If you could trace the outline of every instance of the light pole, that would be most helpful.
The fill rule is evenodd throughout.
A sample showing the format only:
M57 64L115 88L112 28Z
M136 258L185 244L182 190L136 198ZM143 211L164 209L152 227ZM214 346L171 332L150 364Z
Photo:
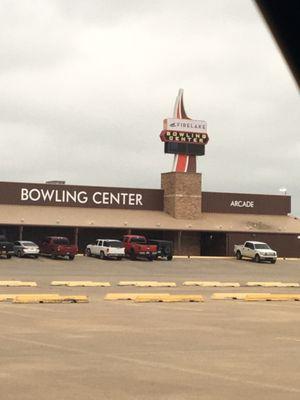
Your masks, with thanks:
M287 194L287 189L285 187L281 187L280 189L279 187L279 192L280 192L285 195Z

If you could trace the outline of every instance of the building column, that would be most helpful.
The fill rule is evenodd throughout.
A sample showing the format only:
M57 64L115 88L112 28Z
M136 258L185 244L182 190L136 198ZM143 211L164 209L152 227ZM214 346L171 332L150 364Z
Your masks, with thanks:
M74 233L75 240L75 244L78 248L78 232L79 230L77 226L75 229L75 235Z
M181 246L182 248L181 244L182 240L181 241L182 237L182 231L178 231L177 240L177 249L179 254L181 254Z
M22 241L23 239L23 226L19 226L19 240Z

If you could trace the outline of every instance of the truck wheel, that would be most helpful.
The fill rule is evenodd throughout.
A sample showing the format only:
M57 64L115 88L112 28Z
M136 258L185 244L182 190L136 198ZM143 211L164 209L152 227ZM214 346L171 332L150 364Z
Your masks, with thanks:
M99 256L100 258L100 259L104 260L105 258L104 252L102 251L101 251Z
M236 259L239 260L243 259L242 258L241 252L239 251L237 251L236 255Z
M74 260L75 256L73 255L69 255L69 260Z
M130 252L130 259L132 260L136 260L136 256L134 251L133 248Z
M171 261L173 258L172 254L171 256L170 254L167 258L168 261Z
M254 260L256 263L260 263L261 259L260 261L260 257L259 254L256 254L254 258Z
M85 250L87 251L85 252L86 256L91 257L91 251L89 248Z

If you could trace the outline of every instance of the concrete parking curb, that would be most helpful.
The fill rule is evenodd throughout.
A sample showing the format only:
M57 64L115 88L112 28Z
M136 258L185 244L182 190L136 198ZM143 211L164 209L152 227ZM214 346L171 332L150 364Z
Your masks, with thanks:
M244 300L247 296L256 295L256 293L213 293L211 297L212 300ZM262 295L266 296L270 295L270 293L262 293Z
M138 303L153 302L164 302L168 303L175 302L203 302L204 300L202 296L200 295L175 295L159 296L155 294L151 295L144 295L142 296L140 295L134 298L134 302Z
M235 282L227 282L209 281L186 281L181 285L186 286L191 286L210 287L240 287L240 284Z
M299 283L291 283L273 282L248 282L247 281L246 286L251 287L300 287Z
M104 298L104 300L134 300L136 297L141 296L149 296L149 294L143 293L108 293ZM153 294L153 296L169 296L169 294L167 293L155 293L157 294Z
M118 284L118 286L126 286L145 287L176 287L176 283L172 282L167 282L149 281L120 281Z
M104 282L84 281L52 281L51 284L53 286L57 286L76 287L109 287L111 286L110 282Z
M43 294L35 295L25 294L21 294L23 295L18 295L13 298L12 303L20 304L20 303L24 304L33 303L85 303L89 302L88 297L86 296L64 296L56 294L48 295Z
M0 281L0 286L13 287L37 287L37 283L35 282L30 282L16 281L12 280L14 281Z
M300 294L252 294L248 294L244 299L244 301L250 301L248 302L255 301L300 301Z

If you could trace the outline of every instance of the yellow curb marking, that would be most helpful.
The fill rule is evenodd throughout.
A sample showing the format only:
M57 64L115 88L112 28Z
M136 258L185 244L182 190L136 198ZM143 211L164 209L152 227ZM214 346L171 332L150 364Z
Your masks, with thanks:
M12 302L15 303L63 303L67 302L74 303L85 303L89 302L88 297L86 296L72 296L50 295L37 295L39 296L33 295L19 295L14 298Z
M300 294L270 294L268 295L264 294L252 294L247 296L243 299L246 301L300 301Z
M108 293L104 298L104 300L133 300L137 297L140 296L169 296L169 294L167 293L145 294L141 293Z
M126 286L145 287L176 287L176 283L172 282L167 282L149 281L120 281L118 284L118 286Z
M104 282L84 281L52 281L51 284L53 286L58 286L77 287L109 287L112 285L108 282Z
M291 283L273 282L247 282L246 286L253 287L257 286L266 287L300 287L299 283Z
M235 300L244 300L246 296L256 295L256 293L214 293L213 295L212 293L211 299L216 300L230 300L228 299ZM271 295L270 294L270 293L260 293L265 296Z
M143 302L168 302L166 303L175 302L203 302L204 300L202 296L200 295L170 295L164 296L150 295L144 295L142 296L140 295L134 298L134 302L140 303Z
M37 283L36 282L32 282L14 281L0 281L0 286L15 287L37 287Z
M10 302L14 301L16 297L22 296L29 297L27 296L38 298L42 297L43 298L51 298L59 296L57 293L36 294L22 294L18 293L20 294L0 294L0 302Z
M235 282L227 282L209 281L186 281L182 284L185 286L192 286L211 287L240 287L240 284Z

